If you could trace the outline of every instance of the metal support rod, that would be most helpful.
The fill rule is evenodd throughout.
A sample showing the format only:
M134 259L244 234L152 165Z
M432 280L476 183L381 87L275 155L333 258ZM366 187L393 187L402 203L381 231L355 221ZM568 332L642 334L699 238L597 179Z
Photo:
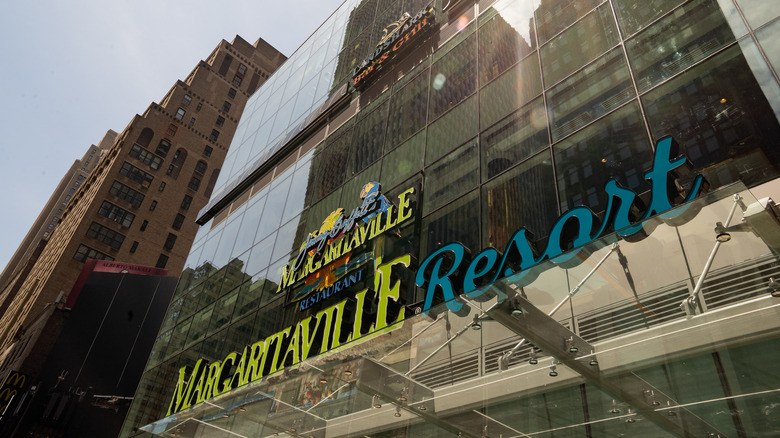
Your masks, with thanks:
M581 281L572 289L569 292L563 300L553 309L548 314L551 318L559 309L577 293L578 293L587 280L594 274L613 252L619 248L619 243L614 243L610 249ZM511 350L503 355L499 360L502 360L508 362L511 358L525 343L526 339L524 338Z
M447 346L459 336L466 331L473 325L473 320L459 330L455 335L450 338L444 343L441 345L428 356L421 361L407 372L403 375L407 376L409 375ZM500 304L500 302L497 302L487 309L483 311L481 311L477 318L481 317L487 313L488 311L492 310Z
M694 288L689 295L681 304L685 311L687 316L690 317L699 312L697 310L698 307L697 298L703 287L703 284L715 258L720 246L724 242L717 240L707 260L700 276ZM724 225L723 226L724 230L728 228L738 206L741 202L741 198L739 194L733 196L734 202ZM706 311L706 308L702 308L701 311ZM702 306L706 305L702 302Z

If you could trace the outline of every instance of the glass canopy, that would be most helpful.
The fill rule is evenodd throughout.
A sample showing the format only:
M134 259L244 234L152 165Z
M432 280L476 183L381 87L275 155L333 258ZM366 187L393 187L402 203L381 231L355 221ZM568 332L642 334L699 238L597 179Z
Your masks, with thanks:
M742 185L732 185L643 222L640 231L624 237L616 233L455 299L464 306L454 313L445 302L402 321L389 333L333 350L141 428L164 437L254 437L259 436L350 437L440 436L445 437L676 436L779 436L780 375L774 368L780 353L780 281L777 252L780 247L780 226L772 203L757 200Z

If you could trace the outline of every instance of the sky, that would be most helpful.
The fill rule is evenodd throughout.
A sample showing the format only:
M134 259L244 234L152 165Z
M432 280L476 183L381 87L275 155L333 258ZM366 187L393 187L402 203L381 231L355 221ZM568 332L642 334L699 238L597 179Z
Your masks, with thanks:
M232 41L236 34L253 44L260 37L289 57L344 0L298 0L294 2L229 0L216 1L120 0L28 0L7 2L0 17L0 46L3 50L0 66L0 169L5 183L0 195L0 265L2 271L66 171L91 145L99 142L109 128L121 133L135 115L143 113L151 102L160 102L178 78L185 79L198 62L206 59L221 40Z

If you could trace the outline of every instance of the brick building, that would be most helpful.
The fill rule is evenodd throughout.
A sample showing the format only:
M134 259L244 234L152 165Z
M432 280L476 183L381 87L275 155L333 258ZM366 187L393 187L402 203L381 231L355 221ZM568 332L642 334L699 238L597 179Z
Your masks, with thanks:
M179 276L198 228L194 217L208 200L248 98L287 57L261 39L252 45L238 36L231 42L221 41L206 61L200 61L184 81L177 81L160 103L152 102L142 115L136 115L108 149L96 168L88 175L69 201L53 234L39 244L30 259L17 262L26 269L16 269L15 275L0 286L0 376L5 376L12 370L34 376L57 334L57 329L34 338L24 336L26 328L54 307L58 310L45 318L65 318L68 309L64 305L87 259L112 260L167 269L169 275Z

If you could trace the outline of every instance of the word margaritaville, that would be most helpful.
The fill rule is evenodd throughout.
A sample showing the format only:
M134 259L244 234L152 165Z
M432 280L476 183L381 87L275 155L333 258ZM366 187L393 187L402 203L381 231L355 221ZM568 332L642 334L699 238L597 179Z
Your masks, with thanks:
M642 230L642 221L673 208L669 198L671 177L674 170L686 164L686 157L673 158L674 142L668 137L657 142L652 169L644 175L651 184L651 198L643 216L632 224L630 212L637 196L634 192L618 185L614 179L607 180L605 191L609 198L603 222L595 228L593 213L585 207L576 207L561 215L550 230L546 250L537 257L523 227L515 233L502 253L490 247L471 257L467 257L464 246L456 242L444 245L426 257L416 270L415 283L425 289L424 313L431 308L435 295L441 294L449 311L458 312L469 309L456 299L457 295L465 294L474 299L486 291L488 286L500 278L523 275L529 268L549 259L562 261L577 254L577 249L597 239L611 226L619 236L628 236ZM209 364L200 358L191 370L186 367L181 368L167 415L173 414L298 363L316 354L322 354L340 347L348 342L362 342L401 327L405 314L400 308L400 281L391 282L393 267L410 268L411 253L384 263L380 256L374 259L374 289L366 288L274 334L245 347L242 353L232 352L222 360ZM311 273L344 255L348 248L354 248L409 219L413 214L410 203L414 190L410 188L398 196L398 208L392 207L371 183L362 191L363 205L354 210L347 219L338 214L331 224L327 219L320 232L310 235L294 263L285 274L280 290L291 286ZM577 233L571 242L575 250L564 254L563 228L569 222L577 223ZM363 313L371 289L377 316L369 327L363 327ZM703 178L698 175L683 202L688 202L698 195L703 185Z
M391 284L392 267L410 267L411 255L407 254L386 263L377 255L356 257L349 264L350 252L414 217L410 201L415 189L409 188L398 196L396 207L380 192L380 184L373 182L365 185L361 192L362 204L345 217L341 207L327 217L318 231L310 234L293 262L284 268L278 292L286 290L302 281L317 277L331 265L337 265L329 271L341 271L327 282L310 282L290 302L299 302L302 310L329 297L335 290L333 281L346 276L350 271L365 265L367 260L374 259L373 288L366 288L332 306L319 311L294 325L245 347L242 353L232 352L222 360L210 363L200 358L191 370L186 367L181 368L167 415L173 414L238 387L278 372L285 367L304 361L311 356L334 350L343 342L364 341L398 328L405 315L392 303L399 303L401 296L399 280ZM370 299L369 290L373 296L372 308L376 309L375 322L366 329L363 325L364 308ZM350 321L343 317L350 313ZM345 340L342 334L349 330Z

